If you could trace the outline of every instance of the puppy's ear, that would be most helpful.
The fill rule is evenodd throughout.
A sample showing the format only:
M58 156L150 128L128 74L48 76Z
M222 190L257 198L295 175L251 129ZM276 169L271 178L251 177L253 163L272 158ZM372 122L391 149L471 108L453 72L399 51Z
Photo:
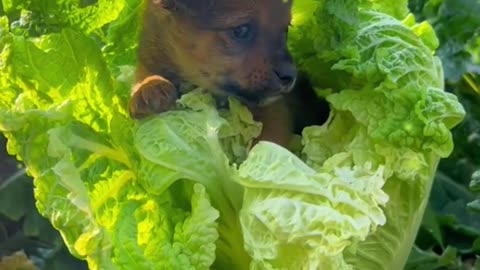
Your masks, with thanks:
M159 5L168 10L173 11L177 11L186 12L192 14L201 13L201 12L206 10L213 4L213 0L153 0L154 4Z
M175 1L173 0L152 0L152 1L155 5L160 6L166 9L173 9L175 5Z

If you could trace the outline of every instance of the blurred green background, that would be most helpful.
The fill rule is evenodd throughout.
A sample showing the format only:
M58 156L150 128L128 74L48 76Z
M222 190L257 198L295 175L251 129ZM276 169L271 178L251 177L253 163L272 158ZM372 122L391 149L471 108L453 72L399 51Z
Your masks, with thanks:
M480 0L409 0L409 7L419 21L428 20L435 28L440 44L437 54L441 57L444 66L446 91L455 93L465 108L467 113L465 120L453 130L455 149L450 157L441 161L435 180L428 207L426 212L406 269L430 270L439 269L480 269ZM33 183L19 163L6 154L5 139L0 136L0 248L0 270L27 269L65 270L87 269L86 264L73 258L63 244L61 237L36 210L33 195Z

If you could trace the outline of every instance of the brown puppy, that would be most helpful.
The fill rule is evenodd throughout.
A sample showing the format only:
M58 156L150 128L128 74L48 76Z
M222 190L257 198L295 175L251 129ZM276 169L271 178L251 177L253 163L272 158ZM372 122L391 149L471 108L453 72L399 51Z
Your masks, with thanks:
M166 111L172 107L178 97L178 89L182 83L187 82L212 91L217 95L234 96L250 107L256 119L265 125L259 140L267 140L283 145L288 144L291 128L291 116L282 95L291 91L297 76L292 59L287 49L287 35L291 17L292 0L147 0L144 15L144 24L139 45L137 83L133 90L129 107L132 117L139 118Z

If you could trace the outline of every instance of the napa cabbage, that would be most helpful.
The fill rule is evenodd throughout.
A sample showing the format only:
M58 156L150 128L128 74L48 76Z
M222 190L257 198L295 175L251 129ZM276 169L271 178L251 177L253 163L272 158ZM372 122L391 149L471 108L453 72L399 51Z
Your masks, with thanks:
M192 89L180 98L173 110L141 121L130 120L126 108L136 60L135 55L142 5L140 0L97 1L87 6L75 1L48 0L44 6L39 2L3 1L4 15L0 19L0 130L8 139L8 152L24 163L29 174L34 178L36 206L61 234L70 252L79 259L86 260L92 269L402 269L410 251L425 208L438 161L451 153L453 146L450 130L463 119L465 112L455 96L444 91L442 66L434 51L439 44L429 23L417 23L407 9L406 1L341 0L295 0L289 45L298 67L310 77L319 97L328 100L331 111L327 122L323 125L306 127L301 135L300 154L269 142L252 143L263 127L241 103L231 97L227 108L217 108L214 98L205 89Z

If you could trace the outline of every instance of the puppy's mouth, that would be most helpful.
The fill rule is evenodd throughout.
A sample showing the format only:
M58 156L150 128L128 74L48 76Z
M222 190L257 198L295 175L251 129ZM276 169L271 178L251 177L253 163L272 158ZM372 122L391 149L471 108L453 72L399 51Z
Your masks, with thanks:
M294 84L287 86L283 87L279 90L275 91L248 91L235 82L226 82L219 89L222 94L234 96L246 105L253 106L257 106L261 107L269 105L281 98L283 94L290 92L293 88Z

